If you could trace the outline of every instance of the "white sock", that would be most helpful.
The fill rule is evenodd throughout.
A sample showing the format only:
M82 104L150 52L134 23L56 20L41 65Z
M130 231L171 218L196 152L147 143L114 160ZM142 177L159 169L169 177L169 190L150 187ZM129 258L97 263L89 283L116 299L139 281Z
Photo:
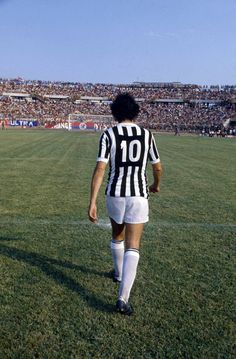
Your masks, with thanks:
M130 294L135 278L136 278L137 268L139 260L139 251L135 249L127 249L124 255L123 270L122 279L119 290L119 298L125 301L126 302L128 302Z
M111 242L111 250L113 262L115 273L115 277L119 280L121 280L122 276L123 261L124 253L124 241L118 241L113 239Z

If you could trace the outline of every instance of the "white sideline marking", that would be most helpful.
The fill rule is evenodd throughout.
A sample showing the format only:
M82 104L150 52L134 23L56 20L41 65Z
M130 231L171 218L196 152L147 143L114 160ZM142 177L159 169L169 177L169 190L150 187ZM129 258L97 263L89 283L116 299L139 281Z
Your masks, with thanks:
M82 220L66 220L62 221L57 219L28 219L20 218L14 217L16 218L0 218L0 224L25 224L48 225L60 225L64 226L68 225L75 226L92 226L94 225L104 229L111 229L111 225L109 219L99 219L97 223L93 224L86 219ZM198 227L210 229L236 229L236 224L216 223L209 223L201 222L203 223L185 222L158 221L156 223L152 222L147 223L147 227L161 228L166 227L173 228L180 227L185 228Z
M110 219L105 220L103 219L99 219L96 225L97 225L102 228L107 229L111 229L111 224L109 220Z

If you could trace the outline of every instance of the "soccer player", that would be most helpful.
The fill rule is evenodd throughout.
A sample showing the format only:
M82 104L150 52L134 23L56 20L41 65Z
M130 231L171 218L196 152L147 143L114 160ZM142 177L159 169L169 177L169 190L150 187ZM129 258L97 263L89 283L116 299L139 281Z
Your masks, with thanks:
M130 293L136 277L137 268L139 260L139 247L144 225L149 219L149 210L148 201L149 191L155 193L160 192L160 181L162 170L159 154L153 136L149 130L140 127L134 122L139 112L139 106L130 94L126 93L117 96L111 105L111 112L118 124L104 131L100 139L99 149L96 166L93 175L91 183L91 192L88 213L90 221L96 223L98 219L96 202L100 187L103 181L106 166L108 162L110 167L108 183L106 189L106 204L112 227L112 232L111 249L114 267L114 274L113 281L120 282L119 289L118 299L116 303L116 308L118 312L128 315L132 314L133 310L129 302ZM146 174L146 166L149 159L153 169L153 182L148 189Z

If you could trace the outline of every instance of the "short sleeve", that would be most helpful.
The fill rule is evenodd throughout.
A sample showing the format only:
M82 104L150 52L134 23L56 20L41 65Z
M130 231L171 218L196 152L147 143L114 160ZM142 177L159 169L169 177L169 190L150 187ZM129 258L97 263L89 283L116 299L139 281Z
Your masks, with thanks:
M110 153L110 146L109 139L105 131L101 136L100 139L99 145L99 149L97 158L97 162L100 161L107 163L109 161Z
M151 134L151 141L149 151L149 159L151 164L154 164L160 162L160 158L158 150L156 144L153 134Z

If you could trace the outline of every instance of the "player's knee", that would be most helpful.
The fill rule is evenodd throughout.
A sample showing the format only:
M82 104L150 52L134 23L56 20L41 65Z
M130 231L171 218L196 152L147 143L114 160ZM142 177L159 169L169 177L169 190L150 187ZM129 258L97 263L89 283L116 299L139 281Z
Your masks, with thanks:
M125 240L125 244L126 250L131 249L136 249L138 250L140 246L140 238L126 238Z
M113 232L113 235L112 236L114 240L119 241L123 241L124 239L124 232L120 232L116 233L118 232Z

